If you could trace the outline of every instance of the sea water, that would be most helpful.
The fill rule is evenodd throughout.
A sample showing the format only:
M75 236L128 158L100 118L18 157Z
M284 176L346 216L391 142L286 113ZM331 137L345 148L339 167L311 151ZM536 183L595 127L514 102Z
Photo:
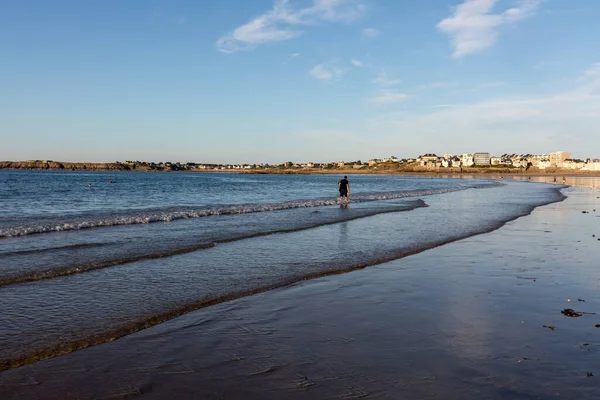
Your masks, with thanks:
M337 175L261 175L222 173L172 173L29 171L0 171L0 365L3 369L111 340L175 317L198 308L306 279L375 265L470 236L491 231L539 206L563 199L558 186L527 182L506 182L471 179L444 179L391 176L350 176L351 201L348 207L337 204Z

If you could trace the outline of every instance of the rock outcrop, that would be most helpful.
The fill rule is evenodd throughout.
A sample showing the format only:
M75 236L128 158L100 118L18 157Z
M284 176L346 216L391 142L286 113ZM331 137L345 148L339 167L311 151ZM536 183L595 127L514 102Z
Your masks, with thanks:
M0 169L27 170L81 170L104 171L188 171L195 170L197 165L193 163L184 164L167 162L168 163L159 163L139 161L131 161L108 163L69 162L60 162L48 160L29 160L25 161L0 161Z
M26 161L0 161L0 169L34 170L119 170L124 171L133 169L129 165L121 163L83 163L61 162L46 160L30 160Z

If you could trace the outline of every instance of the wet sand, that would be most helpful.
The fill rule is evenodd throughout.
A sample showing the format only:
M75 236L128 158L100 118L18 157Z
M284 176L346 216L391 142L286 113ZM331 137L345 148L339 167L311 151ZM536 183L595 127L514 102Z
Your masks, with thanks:
M203 309L118 340L45 361L0 373L0 399L116 399L120 398L303 399L323 398L446 399L494 399L597 398L600 375L600 315L588 314L573 318L560 313L568 307L580 312L600 312L600 240L600 192L573 188L565 190L569 199L540 208L494 232L459 241L392 262L346 274L320 278Z

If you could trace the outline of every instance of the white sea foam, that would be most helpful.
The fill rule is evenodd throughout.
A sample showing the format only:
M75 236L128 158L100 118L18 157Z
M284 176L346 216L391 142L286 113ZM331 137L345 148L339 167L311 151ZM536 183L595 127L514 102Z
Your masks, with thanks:
M314 199L310 200L301 200L278 203L271 203L240 205L232 205L209 207L204 208L146 212L138 212L126 215L65 221L50 223L15 226L0 228L0 238L15 237L43 233L68 231L104 227L126 225L145 224L157 222L170 222L175 220L199 218L210 216L256 213L302 208L330 206L337 204L338 199ZM498 184L481 184L461 185L460 187L377 193L351 195L351 202L358 203L416 197L453 192L473 188L481 188L498 186Z

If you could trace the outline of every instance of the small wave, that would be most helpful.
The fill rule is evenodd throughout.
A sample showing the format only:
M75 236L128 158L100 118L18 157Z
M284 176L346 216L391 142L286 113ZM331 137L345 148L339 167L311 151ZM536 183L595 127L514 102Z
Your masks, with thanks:
M0 250L0 257L3 256L24 255L28 254L45 253L51 251L71 250L75 249L86 248L101 247L117 243L83 243L81 244L77 244L61 246L46 248L32 249L12 251L2 252Z
M0 228L0 238L16 237L37 234L127 225L145 224L159 222L169 222L177 220L199 218L210 216L223 215L243 214L325 206L332 206L337 204L337 199L326 199L300 200L280 203L271 203L240 205L230 205L200 208L150 212L86 220L78 220L32 225L26 225ZM449 188L431 189L408 191L401 191L352 195L350 200L354 203L399 199L403 198L424 196L454 192L461 190L494 187L501 185L497 183L476 183Z
M403 205L368 211L356 214L351 214L338 218L300 225L287 228L262 231L219 239L195 244L190 246L143 254L123 258L107 259L103 261L85 264L66 265L62 267L23 273L14 275L0 276L0 286L51 279L63 276L67 276L144 260L163 258L211 248L219 244L226 243L279 233L285 233L296 232L319 227L358 219L386 213L408 211L428 206L422 199L412 200ZM46 249L48 251L66 248L87 247L84 245L77 245Z

